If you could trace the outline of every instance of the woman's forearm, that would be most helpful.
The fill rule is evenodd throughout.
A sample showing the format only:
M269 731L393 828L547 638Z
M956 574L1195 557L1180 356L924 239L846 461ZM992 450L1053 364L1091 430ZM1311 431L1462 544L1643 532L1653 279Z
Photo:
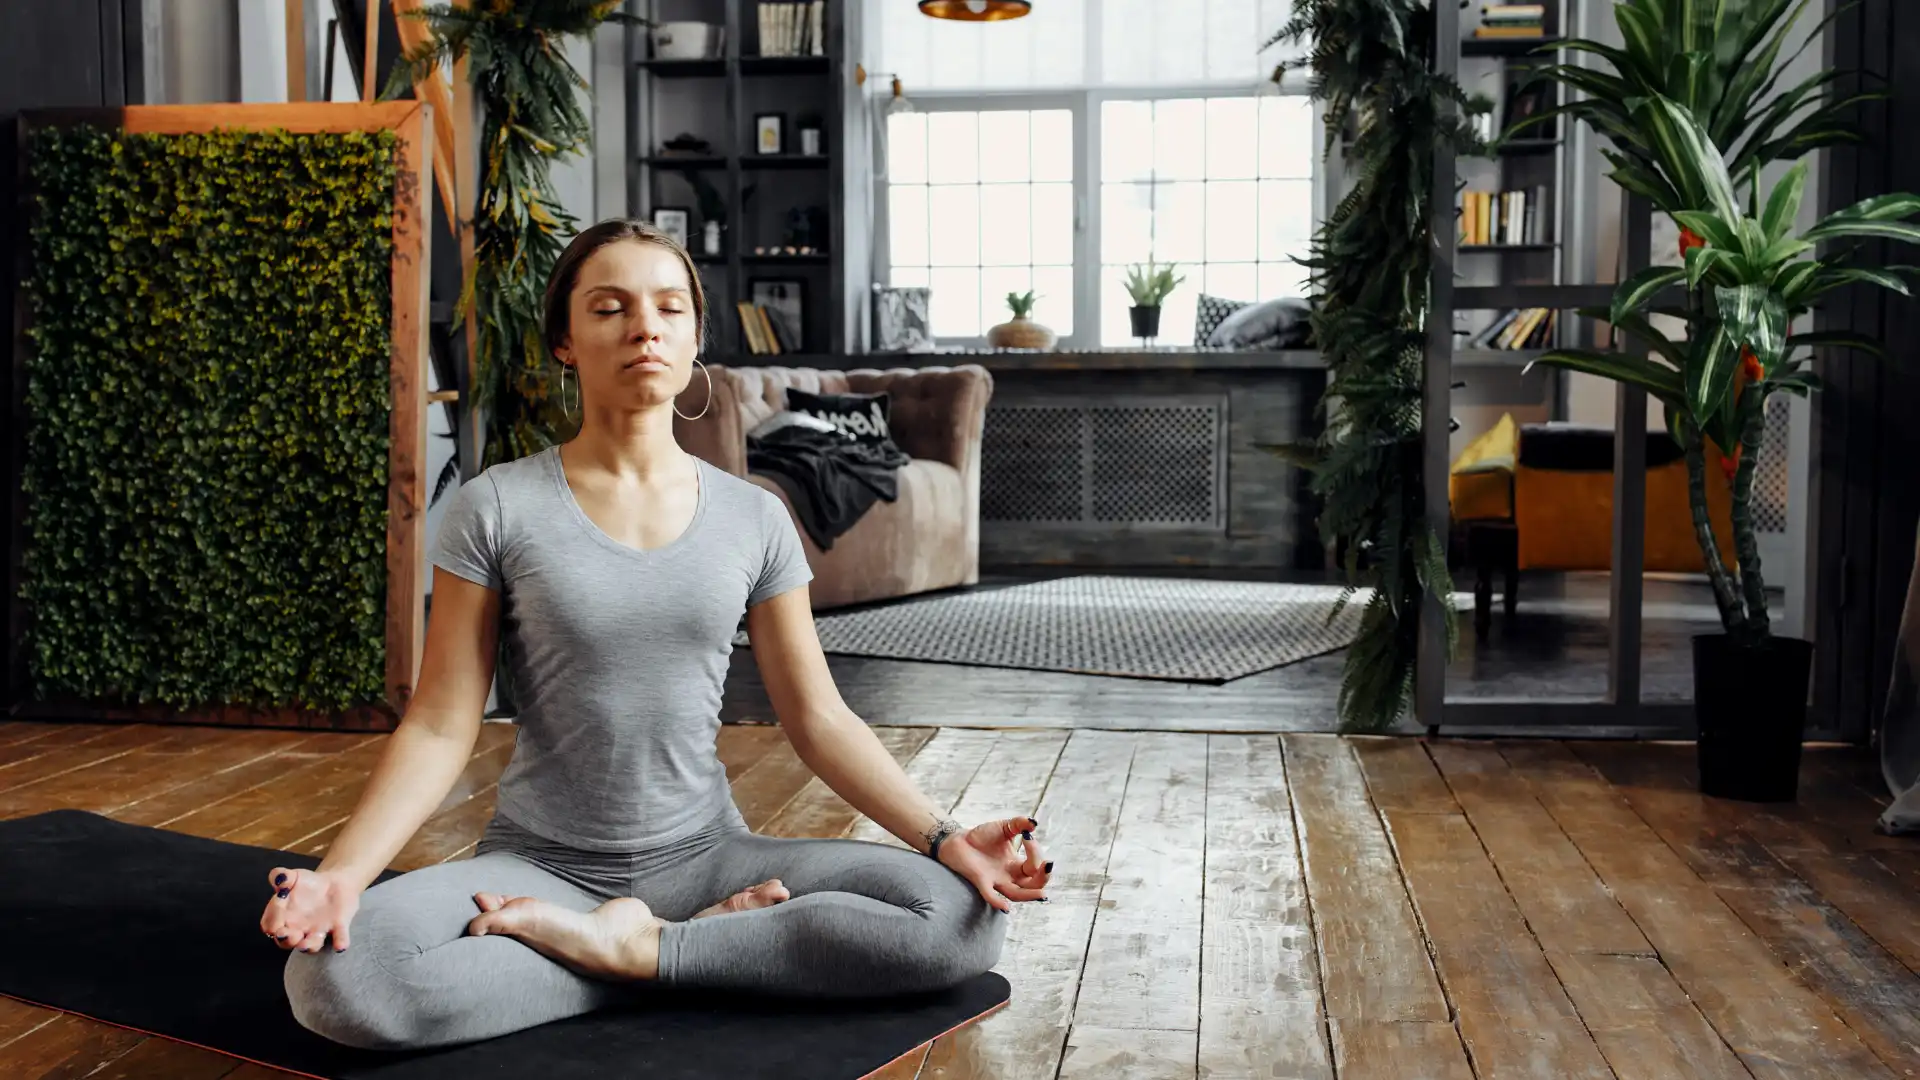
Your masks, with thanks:
M858 811L918 851L925 852L929 847L928 830L949 816L918 789L865 722L850 712L808 722L804 727L788 728L788 736L801 760L837 794Z
M377 878L444 798L471 756L475 736L457 730L444 734L428 723L404 723L392 734L351 817L334 840L318 869L337 874L363 889Z

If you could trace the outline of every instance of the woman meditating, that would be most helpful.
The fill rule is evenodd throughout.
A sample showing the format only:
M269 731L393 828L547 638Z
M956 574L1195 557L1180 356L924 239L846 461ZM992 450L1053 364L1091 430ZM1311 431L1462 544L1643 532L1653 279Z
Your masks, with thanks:
M316 870L274 869L261 929L288 951L285 985L298 1022L333 1041L364 1048L424 1048L489 1038L598 1009L638 983L816 996L906 993L956 985L997 963L1012 902L1042 900L1050 874L1026 816L961 827L920 792L833 686L811 618L808 563L780 498L682 451L673 436L674 398L690 384L708 314L700 282L684 249L649 225L616 219L582 231L559 259L545 293L545 343L562 365L562 404L583 426L566 445L491 467L454 493L433 545L434 601L417 689L351 817ZM769 698L796 753L837 794L915 850L844 839L774 839L751 834L734 803L715 745L732 638L743 612ZM498 788L498 807L472 858L421 868L368 888L450 790L473 753L502 635L517 706L518 741Z

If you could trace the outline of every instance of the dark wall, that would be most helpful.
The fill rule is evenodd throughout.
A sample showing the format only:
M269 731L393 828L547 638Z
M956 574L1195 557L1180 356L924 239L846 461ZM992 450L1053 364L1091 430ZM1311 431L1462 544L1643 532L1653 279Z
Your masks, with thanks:
M1819 317L1821 327L1866 332L1883 341L1886 358L1838 351L1818 362L1829 389L1817 398L1820 420L1814 463L1818 479L1816 518L1818 557L1814 634L1817 645L1815 714L1854 738L1865 738L1879 718L1889 680L1920 508L1920 303L1882 290L1859 288L1836 294ZM1829 65L1861 71L1865 87L1889 92L1890 100L1862 104L1856 122L1867 139L1861 146L1829 152L1822 191L1825 213L1870 195L1920 190L1920 4L1910 0L1829 0L1829 10L1841 10L1828 32ZM1877 243L1861 248L1868 265L1914 264L1920 256L1911 246Z

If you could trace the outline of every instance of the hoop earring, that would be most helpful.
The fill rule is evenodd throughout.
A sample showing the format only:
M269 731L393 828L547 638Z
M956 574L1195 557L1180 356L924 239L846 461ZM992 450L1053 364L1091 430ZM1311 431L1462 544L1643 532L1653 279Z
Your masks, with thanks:
M562 363L561 392L563 411L569 421L573 421L575 409L570 409L566 403L567 375L572 369L571 365ZM578 390L576 385L575 397L578 398ZM577 384L577 372L575 378Z
M704 363L695 358L693 362L698 365L706 377L708 393L706 402L699 413L689 416L679 411L676 403L672 407L675 415L690 421L700 419L710 409L713 392L712 381L710 371Z

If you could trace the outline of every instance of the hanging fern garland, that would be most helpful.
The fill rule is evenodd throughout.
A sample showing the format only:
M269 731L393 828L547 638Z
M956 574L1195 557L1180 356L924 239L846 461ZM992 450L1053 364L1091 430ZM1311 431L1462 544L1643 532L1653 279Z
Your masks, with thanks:
M1273 40L1306 41L1311 95L1323 105L1329 153L1350 130L1344 156L1353 183L1314 238L1309 259L1313 298L1312 330L1330 374L1321 406L1322 432L1311 453L1312 489L1323 502L1318 528L1341 552L1351 596L1365 595L1358 637L1348 652L1338 707L1344 731L1384 730L1398 722L1411 700L1423 602L1443 605L1449 653L1455 642L1452 588L1441 541L1426 524L1422 469L1421 390L1434 241L1431 223L1435 147L1446 142L1467 153L1482 146L1464 118L1488 110L1488 102L1466 96L1454 80L1433 73L1433 15L1424 0L1296 0L1295 15Z
M385 92L391 98L461 56L469 57L469 74L483 117L478 147L481 175L473 217L475 264L458 303L462 318L478 320L474 404L483 416L482 466L527 456L552 445L569 426L559 410L557 367L547 354L541 333L541 301L548 275L578 224L558 203L550 175L555 160L588 149L593 129L577 93L589 86L565 57L566 38L589 37L604 22L642 22L619 11L621 0L498 0L469 6L438 4L407 14L427 21L433 35L396 65Z

